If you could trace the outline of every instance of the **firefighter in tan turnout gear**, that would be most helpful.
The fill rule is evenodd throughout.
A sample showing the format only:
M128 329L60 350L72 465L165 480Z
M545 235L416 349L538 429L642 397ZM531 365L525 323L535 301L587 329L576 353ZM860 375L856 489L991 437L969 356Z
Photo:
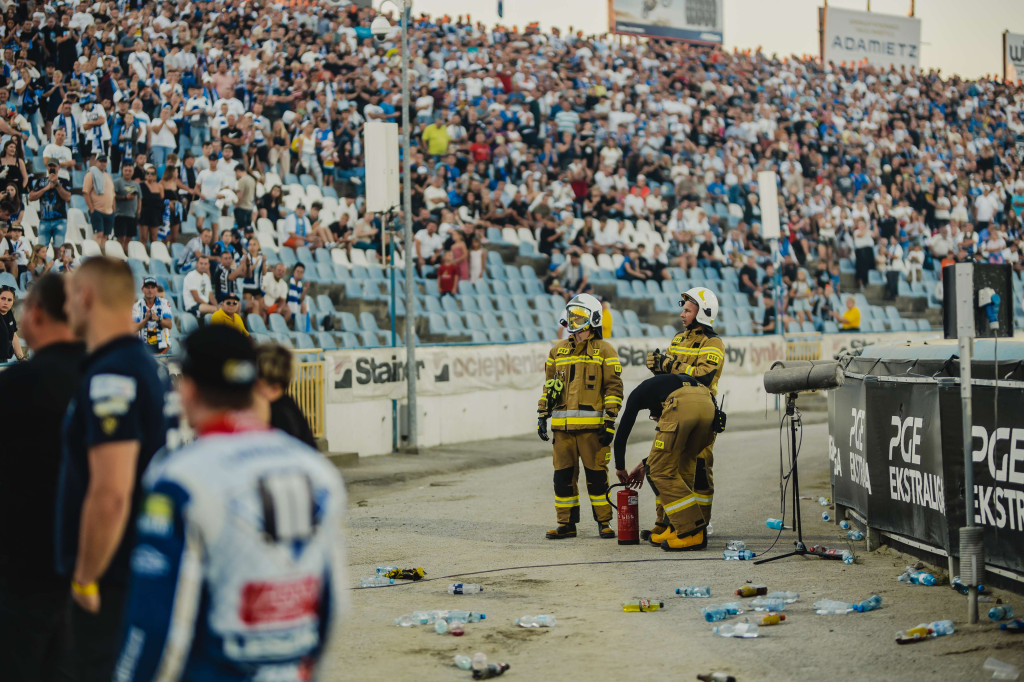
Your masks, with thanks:
M581 293L570 300L560 321L571 336L553 347L546 362L544 390L538 406L538 434L542 440L548 441L547 420L550 416L553 435L554 495L558 527L546 533L548 540L575 537L580 511L580 501L577 483L580 461L583 467L591 506L601 538L615 538L609 523L613 512L607 498L608 482L607 470L615 428L615 419L622 405L623 391L620 361L613 346L602 339L602 306L594 296Z
M703 287L694 287L682 294L680 304L683 309L680 316L686 329L674 337L665 353L655 351L647 356L647 366L655 374L673 373L691 376L715 397L724 362L725 350L723 341L713 329L719 306L717 298L711 290ZM691 492L680 502L688 508L694 506L702 518L702 528L710 522L714 488L713 481L713 435L700 449L692 466L683 466L682 473L685 484ZM680 500L658 494L657 521L648 538L652 544L661 545L675 537L670 506L678 507ZM670 416L670 410L665 406L662 422ZM705 438L699 431L693 435L698 440ZM701 529L702 542L706 545L706 537ZM657 481L652 479L652 487L657 486Z

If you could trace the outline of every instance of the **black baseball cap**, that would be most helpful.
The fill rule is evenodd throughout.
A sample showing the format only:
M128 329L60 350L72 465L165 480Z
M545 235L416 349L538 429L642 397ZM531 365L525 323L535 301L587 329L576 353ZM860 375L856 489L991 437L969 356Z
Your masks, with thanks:
M183 345L184 352L181 367L182 374L193 380L201 387L231 390L250 391L257 377L256 350L251 340L232 326L213 324L198 329L185 338Z
M155 277L148 276L143 279L142 287L151 286L158 286L158 283Z
M238 301L240 300L238 294L234 292L229 292L222 297L221 301L231 300Z

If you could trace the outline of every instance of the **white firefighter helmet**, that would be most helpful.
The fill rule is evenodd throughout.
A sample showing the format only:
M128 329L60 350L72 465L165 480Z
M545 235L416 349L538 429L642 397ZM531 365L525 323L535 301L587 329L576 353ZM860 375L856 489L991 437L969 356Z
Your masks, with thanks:
M601 329L602 319L602 307L597 298L590 294L578 294L568 302L560 318L560 324L565 327L572 334L588 328Z
M680 303L681 307L686 301L691 300L698 305L698 310L695 321L710 328L714 326L714 322L717 316L719 308L719 303L717 297L710 289L703 287L694 287L683 293Z

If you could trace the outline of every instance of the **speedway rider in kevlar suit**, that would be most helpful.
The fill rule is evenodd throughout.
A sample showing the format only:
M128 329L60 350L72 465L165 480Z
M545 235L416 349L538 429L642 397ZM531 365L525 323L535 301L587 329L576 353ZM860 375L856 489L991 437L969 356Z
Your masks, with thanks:
M545 534L549 540L575 537L580 511L578 484L579 462L582 462L593 515L598 524L600 537L608 539L616 537L609 523L613 512L607 498L608 483L607 468L611 455L610 446L614 437L616 417L622 405L623 391L620 361L613 346L602 339L602 306L591 294L579 294L569 301L560 322L571 335L553 347L545 364L545 385L538 407L538 434L542 440L549 441L546 418L550 417L554 440L553 451L555 508L558 526Z
M716 396L718 383L724 364L725 350L722 338L712 329L719 309L718 299L712 291L703 287L694 287L682 294L680 305L683 309L680 315L685 329L674 337L665 354L655 351L647 355L647 367L655 374L686 374L708 389L712 397ZM713 497L713 440L713 435L697 456L694 468L683 467L686 487L692 491L680 502L689 508L691 502L695 504L702 518L702 528L710 522ZM660 545L676 535L666 507L678 508L679 499L667 499L659 494L656 507L657 521L649 536L650 543ZM706 545L705 533L701 530L702 541ZM652 489L658 483L652 480Z

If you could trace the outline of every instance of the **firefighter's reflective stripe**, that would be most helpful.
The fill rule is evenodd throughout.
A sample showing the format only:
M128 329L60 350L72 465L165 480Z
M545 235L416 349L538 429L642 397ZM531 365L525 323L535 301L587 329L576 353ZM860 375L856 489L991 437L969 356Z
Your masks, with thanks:
M592 364L601 365L604 363L600 357L572 356L567 358L561 358L554 361L555 366L559 366L575 364Z
M693 496L699 504L708 505L712 504L713 500L713 496L707 495L708 496L695 494Z
M573 419L584 418L588 419L593 418L599 419L597 423L603 423L603 412L594 410L556 410L552 412L552 419Z
M602 426L604 417L602 415L597 417L575 417L561 418L553 417L551 421L552 428L563 426Z
M687 496L669 504L663 505L664 509L667 514L671 514L690 507L698 503L698 496L690 494L692 495Z
M685 371L687 375L693 375L695 368L695 367L691 365L692 366L687 367Z
M721 360L722 354L719 349L713 347L697 348L687 348L685 347L672 345L668 347L668 352L680 355L696 356L703 355L711 355L716 356Z
M614 371L621 373L621 363L618 357L611 357L605 359L605 364L611 366Z
M555 361L551 358L549 357L546 361L546 366L550 366L555 364Z
M590 495L590 502L592 507L603 506L608 506L609 502L607 498L603 495Z
M607 407L607 405L622 405L622 398L614 396L608 396L604 398L604 403Z
M555 496L555 508L570 508L580 506L579 495L571 497L563 497Z

